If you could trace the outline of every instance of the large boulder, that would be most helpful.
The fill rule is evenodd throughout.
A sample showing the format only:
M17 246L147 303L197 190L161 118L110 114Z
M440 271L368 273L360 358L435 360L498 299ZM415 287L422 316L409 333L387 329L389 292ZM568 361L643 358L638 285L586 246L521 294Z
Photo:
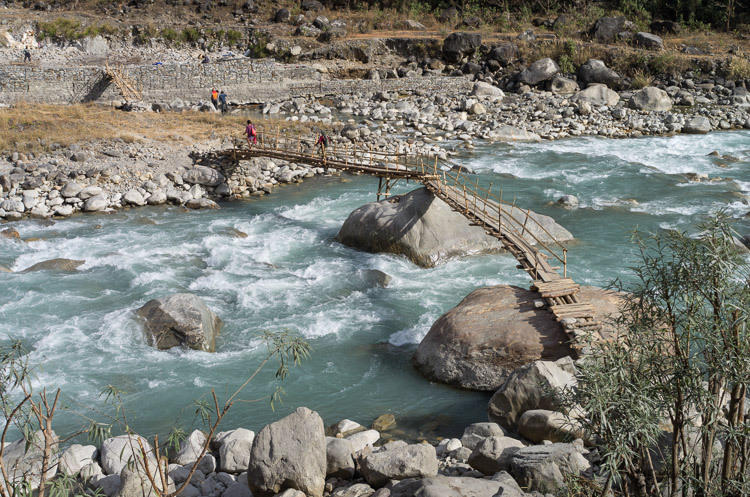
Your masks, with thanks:
M516 431L518 421L522 414L529 410L538 409L554 410L557 405L556 391L575 387L576 381L573 373L571 360L566 358L558 363L550 361L535 361L514 370L505 383L493 395L488 405L488 419L512 431Z
M343 438L330 437L326 437L326 477L336 477L346 479L352 479L355 470L354 453L354 448L351 441Z
M406 478L436 476L438 469L438 462L435 449L431 444L415 444L409 445L404 442L392 442L382 447L380 451L371 454L360 462L360 471L367 482L374 487L382 487L391 480L402 480Z
M558 75L548 82L547 87L548 90L554 93L562 95L571 95L580 90L579 86L577 82L567 78Z
M650 33L644 32L638 32L635 36L634 40L637 45L643 48L651 50L662 50L664 47L662 38L656 35Z
M449 477L440 475L422 479L406 479L394 485L390 493L390 497L483 497L487 496L522 497L526 495L510 477L506 480L484 479L469 477Z
M490 97L501 98L504 96L504 92L499 88L495 86L485 82L475 82L471 94L471 95L483 97L483 96Z
M683 126L682 131L683 133L692 134L706 134L712 131L712 126L710 121L707 117L703 116L694 116Z
M568 442L578 438L583 438L584 434L581 426L576 420L560 412L541 409L526 410L518 420L518 434L530 441L539 443L547 440L553 442Z
M669 111L672 107L672 102L670 97L665 91L655 87L645 87L635 93L629 100L628 105L631 109L647 111Z
M556 62L550 58L544 58L533 63L519 74L518 79L522 84L535 85L550 80L561 71Z
M481 35L474 33L457 32L450 35L443 41L442 52L446 60L452 63L458 63L465 57L473 55L481 44Z
M488 60L493 60L499 62L502 66L506 66L516 61L519 57L519 50L516 44L508 42L492 48L487 56Z
M510 467L512 456L519 450L526 446L518 440L508 437L494 436L485 439L473 450L468 460L468 464L473 468L489 476L493 475L500 471L507 471Z
M478 446L486 439L492 437L503 437L507 435L505 431L499 424L492 422L482 422L480 423L474 423L466 427L460 441L462 446L470 450L474 450Z
M122 435L107 439L101 444L100 451L101 466L106 475L121 475L124 469L129 465L136 467L142 471L144 462L143 451L146 453L151 471L156 470L156 463L151 446L146 439L137 435Z
M215 352L215 340L220 331L222 321L216 314L207 307L203 300L195 295L187 293L179 293L149 301L137 311L138 315L144 319L146 330L153 345L162 350L182 345L198 350Z
M2 460L10 484L29 483L33 489L37 489L41 482L44 455L45 451L45 437L43 431L35 431L28 442L23 438L11 443L5 444ZM57 470L59 451L58 440L54 432L51 432L52 437L46 475L47 479L51 478ZM0 475L0 484L4 483Z
M476 290L469 295L457 306L438 319L417 348L413 361L418 370L429 379L469 389L489 391L495 391L503 385L511 372L524 365L540 359L550 361L573 355L566 336L561 327L547 310L536 307L534 301L539 299L539 294L514 286L501 285ZM617 293L592 287L583 287L580 294L582 299L595 305L597 319L601 320L617 310Z
M522 488L543 493L551 493L556 494L565 487L565 475L577 475L589 469L590 464L573 444L561 443L552 444L531 446L519 450L512 456L510 473Z
M616 87L620 80L620 75L613 70L607 67L603 61L596 59L590 59L580 66L576 74L578 81L586 85L594 83L598 83L606 85L610 87Z
M618 34L624 30L626 19L622 15L617 17L603 17L597 20L591 29L590 34L594 40L602 42L609 42L614 41Z
M84 446L77 444L73 444L64 452L60 458L58 469L59 473L75 476L86 466L97 460L98 450L96 446Z
M326 443L323 422L318 414L302 406L289 416L266 426L258 432L252 447L247 477L250 490L257 497L270 497L287 488L297 489L312 497L322 497L325 485L326 467Z
M405 195L392 197L386 200L366 204L351 213L338 233L337 238L341 243L370 252L385 252L405 255L416 264L425 267L432 267L452 257L480 253L499 252L503 250L502 244L496 239L487 235L481 227L471 226L465 218L424 188L420 188Z
M216 436L220 443L219 455L220 461L220 467L222 471L230 473L240 473L247 470L249 462L250 454L255 437L255 432L243 428L239 428Z
M578 92L573 96L572 100L582 102L586 102L593 106L608 106L613 107L620 101L620 95L603 84L591 84L584 90Z
M161 480L157 477L156 482L157 489L155 489L145 472L127 467L122 470L121 477L121 482L119 488L113 497L158 497L175 491L175 485L171 478L167 476L167 484L166 488L162 488ZM154 466L151 471L156 471Z
M216 186L223 182L224 182L224 176L218 171L212 168L204 166L195 166L183 174L182 177L185 182L192 184L197 184L207 186Z

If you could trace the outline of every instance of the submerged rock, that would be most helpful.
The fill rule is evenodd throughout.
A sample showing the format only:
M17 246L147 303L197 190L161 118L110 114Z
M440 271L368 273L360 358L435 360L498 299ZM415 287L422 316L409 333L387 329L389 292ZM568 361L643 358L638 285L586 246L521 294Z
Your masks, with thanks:
M68 272L76 271L78 267L86 262L82 260L73 260L62 258L58 258L41 262L21 271L23 273L45 270L56 271L70 271Z
M151 300L136 312L145 320L147 332L150 336L153 345L162 350L182 345L198 350L215 352L215 337L219 334L222 322L215 313L211 311L199 297L188 293L180 293L169 296Z

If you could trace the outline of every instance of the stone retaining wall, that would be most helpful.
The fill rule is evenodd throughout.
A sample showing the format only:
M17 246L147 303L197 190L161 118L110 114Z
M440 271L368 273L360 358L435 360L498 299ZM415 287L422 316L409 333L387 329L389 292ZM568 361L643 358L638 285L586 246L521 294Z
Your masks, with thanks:
M260 61L243 58L205 64L183 64L140 66L129 66L125 68L131 80L143 89L144 100L166 102L177 98L192 102L207 101L212 86L225 91L231 100L259 103L305 95L328 96L359 91L400 90L416 90L450 92L469 90L472 84L464 78L450 78L440 77L371 81L367 80L331 80L311 66L281 64L271 60ZM0 103L8 104L20 101L56 103L69 103L93 101L106 102L123 98L100 67L43 68L29 66L2 66L0 70Z

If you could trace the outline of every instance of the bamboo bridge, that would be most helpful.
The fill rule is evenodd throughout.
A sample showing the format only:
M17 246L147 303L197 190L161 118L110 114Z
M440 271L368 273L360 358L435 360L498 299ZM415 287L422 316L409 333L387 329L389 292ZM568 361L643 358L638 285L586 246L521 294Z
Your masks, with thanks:
M300 136L292 137L278 128L275 133L259 134L259 144L249 147L244 139L234 141L234 148L218 151L219 155L236 163L258 157L277 159L293 163L379 177L377 199L389 197L392 186L399 181L412 181L423 184L428 190L466 218L470 224L483 227L487 234L498 239L518 262L517 268L524 270L532 280L531 290L539 293L546 302L547 308L561 325L570 341L571 348L579 352L583 345L583 336L589 333L599 334L602 324L595 319L594 307L579 297L580 286L567 276L567 248L556 240L529 212L514 204L503 201L501 189L496 193L492 191L492 182L487 189L470 180L467 174L440 164L438 157L424 157L408 153L393 153L355 144L329 143L325 153L315 149L313 142ZM548 241L541 240L545 234Z

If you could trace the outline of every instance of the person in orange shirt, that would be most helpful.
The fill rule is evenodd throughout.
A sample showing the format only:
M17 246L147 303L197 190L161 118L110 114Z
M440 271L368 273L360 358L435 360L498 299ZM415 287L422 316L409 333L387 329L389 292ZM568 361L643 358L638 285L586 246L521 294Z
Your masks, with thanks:
M218 109L218 98L219 94L217 90L214 88L212 88L211 95L211 101L215 109Z

